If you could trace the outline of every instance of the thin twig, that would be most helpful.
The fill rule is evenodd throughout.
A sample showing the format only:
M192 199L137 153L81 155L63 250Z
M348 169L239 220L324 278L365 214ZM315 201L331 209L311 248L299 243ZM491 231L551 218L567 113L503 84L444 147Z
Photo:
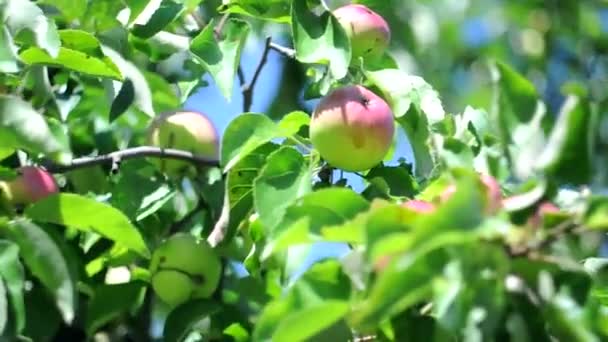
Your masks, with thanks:
M240 86L243 87L245 84L245 76L242 68L240 64L239 65L237 71L237 73L239 81Z
M253 100L253 93L255 85L258 79L262 69L267 62L267 58L270 48L271 41L271 37L267 37L266 40L264 49L262 53L262 56L256 68L253 76L250 82L246 85L242 87L243 101L243 111L246 112L250 111Z
M215 247L221 243L225 238L228 231L230 220L230 200L228 191L226 191L224 195L224 201L221 212L220 216L216 222L212 231L208 236L207 240L212 247Z
M148 157L153 157L173 159L187 161L200 166L219 166L219 161L197 155L187 151L175 149L165 149L157 147L147 146L136 147L120 150L107 154L90 157L84 157L73 159L69 164L60 164L50 161L46 161L42 164L50 173L61 173L77 169L89 167L97 165L116 163L118 161Z
M296 57L296 51L293 49L282 46L271 42L269 45L270 49L274 50L278 52L288 58L293 59Z
M214 30L214 34L216 39L221 39L222 35L222 32L225 25L230 14L229 13L225 13L220 20L217 26L215 26Z
M208 208L208 204L206 202L203 198L199 196L198 202L196 206L183 217L178 221L174 222L171 226L169 230L170 234L176 233L185 227L193 218L197 214L201 211Z
M546 236L537 243L520 249L511 251L510 255L514 257L523 256L527 256L534 252L539 251L549 246L560 238L574 231L579 232L582 227L571 220L567 220L560 223L554 227L549 230Z

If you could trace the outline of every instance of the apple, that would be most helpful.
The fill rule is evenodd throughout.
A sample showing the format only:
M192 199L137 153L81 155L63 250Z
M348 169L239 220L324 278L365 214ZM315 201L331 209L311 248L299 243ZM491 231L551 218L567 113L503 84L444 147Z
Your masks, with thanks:
M18 175L15 179L0 182L0 190L7 201L12 204L31 204L59 191L58 187L52 175L43 169L35 166L24 166L17 170Z
M388 152L391 145L395 128L393 114L388 104L379 96L361 85L348 85L334 90L322 98L314 110L310 124L309 135L313 146L326 161L334 167L347 171L363 171L371 168L381 162Z
M486 212L490 214L496 213L500 209L502 205L502 194L501 190L500 185L495 178L487 174L481 174L480 179L485 186L486 202ZM440 201L443 202L447 201L456 191L456 184L451 184L441 193L440 197Z
M148 145L164 148L170 148L188 151L196 155L212 159L217 159L219 154L219 139L218 134L213 124L203 113L192 111L176 111L159 115L151 122L148 128L147 141ZM192 164L186 161L159 158L154 161L160 167L162 171L170 175L179 175L190 172Z
M533 227L537 227L543 224L544 216L548 213L557 213L561 210L553 203L548 201L544 201L539 204L534 213L528 220L528 224Z
M183 233L177 233L165 240L153 253L150 265L151 281L154 291L161 300L172 307L179 305L191 299L208 298L213 294L219 283L222 271L222 264L214 250L206 240L198 240L189 234Z
M417 212L422 213L430 213L434 211L435 211L436 207L433 203L421 200L408 200L402 204L402 206L410 209Z
M364 5L360 4L350 4L338 8L333 11L333 14L344 29L351 42L352 60L355 61L360 57L372 60L377 59L383 55L389 45L391 34L390 28L384 18Z

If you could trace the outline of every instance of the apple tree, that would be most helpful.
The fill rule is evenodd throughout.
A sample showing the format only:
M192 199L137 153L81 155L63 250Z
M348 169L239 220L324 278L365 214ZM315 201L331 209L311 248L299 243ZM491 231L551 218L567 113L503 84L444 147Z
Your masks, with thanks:
M606 4L598 1L536 3L373 0L347 1L295 0L0 0L0 333L6 341L596 341L608 340L608 273L604 233L608 228L608 97ZM242 101L242 110L232 117L210 106L211 98L202 97L195 106L187 100L215 88L226 102ZM251 110L268 92L259 79L270 72L278 88L266 110ZM322 257L306 265L309 254L342 245L346 252L339 257ZM242 57L250 44L258 45L259 60ZM274 72L268 64L272 54L285 63ZM217 127L219 119L228 121L224 130Z

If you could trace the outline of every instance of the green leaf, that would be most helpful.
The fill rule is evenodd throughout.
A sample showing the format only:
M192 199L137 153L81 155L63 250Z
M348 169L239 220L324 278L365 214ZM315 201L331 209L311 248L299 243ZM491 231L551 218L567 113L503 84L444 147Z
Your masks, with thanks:
M7 291L6 286L0 278L0 333L4 333L9 321L9 313L8 304Z
M70 29L64 29L59 31L62 47L82 52L93 57L97 57L102 58L104 56L99 40L92 34L88 32L80 30Z
M138 281L119 284L103 284L96 287L93 295L88 305L86 319L86 331L89 336L93 335L100 327L113 320L119 316L134 309L143 299L143 294L146 284Z
M230 0L229 2L221 5L218 9L219 12L226 13L240 14L258 19L267 20L280 23L291 23L290 8L290 2L287 0L267 0L263 1L257 0Z
M221 305L213 301L202 299L187 302L177 307L170 312L165 322L163 337L165 341L182 341L192 329L196 323L203 319L212 315L221 310Z
M48 53L41 49L36 47L31 47L21 52L20 57L24 63L31 65L42 65L58 67L93 76L106 77L115 80L121 81L123 77L117 67L108 57L100 58L94 57L83 52L62 47L59 49L59 53L56 58L51 57Z
M241 52L251 28L247 22L240 20L231 18L226 21L223 30L224 37L218 42L214 35L215 21L213 20L204 28L202 32L191 41L190 50L211 75L225 98L230 102L232 95L234 80L241 57Z
M302 111L293 111L284 116L279 122L278 125L282 131L285 136L290 136L294 135L298 133L302 127L308 126L310 122L310 115Z
M151 117L157 113L154 108L151 88L145 75L138 67L136 64L126 59L118 52L109 47L104 45L103 47L103 52L113 61L120 71L124 78L130 80L132 84L134 92L134 96L132 105L134 106ZM128 86L126 81L121 84L117 82L112 82L111 89L112 94L117 92L120 93L125 86ZM179 105L175 105L170 109L173 109ZM169 92L164 96L170 96Z
M379 166L371 169L366 176L366 179L371 180L375 178L380 178L385 181L388 186L390 191L390 195L395 196L413 197L418 192L418 185L416 181L405 165L393 166L395 167Z
M31 222L24 219L19 219L9 223L9 237L19 245L20 254L29 270L34 274L55 297L55 303L61 314L64 321L69 324L74 319L78 301L76 286L77 278L76 280L68 260L68 256L55 241L49 233L39 226Z
M457 232L455 233L445 233L432 237L423 243L420 247L405 254L399 256L384 269L378 276L372 287L368 296L361 304L358 311L354 312L351 317L355 325L360 328L372 327L412 306L422 300L431 296L433 280L448 260L443 248L447 246L457 246L472 242L476 235L469 233Z
M345 316L349 311L350 307L348 302L333 300L326 300L325 302L314 306L308 307L297 312L292 313L282 320L273 336L273 340L280 341L301 341L306 340L337 322Z
M25 326L26 318L24 299L24 291L25 277L23 267L19 260L19 247L13 243L5 240L0 240L0 276L4 281L7 288L9 297L16 323L16 332L21 333Z
M349 39L345 31L336 18L329 11L325 10L319 16L312 12L306 0L293 0L291 9L293 41L296 53L296 59L303 63L314 63L329 64L331 74L335 79L340 79L346 76L351 59L351 47ZM320 4L319 0L311 1L316 5Z
M316 238L320 237L322 228L342 224L369 208L369 203L362 197L351 189L332 187L315 191L299 199L288 208L279 224L263 227L267 230L266 235L271 241L265 246L262 257L263 259L292 245L311 242Z
M513 128L511 124L514 123L509 116L514 115L518 122L529 122L533 117L538 100L538 95L534 86L530 81L503 62L495 61L493 72L497 73L496 80L500 89L501 100L504 107L510 109L510 112L502 111L500 113L501 124L504 125L504 129L508 129Z
M490 66L494 77L495 87L494 85L495 97L494 110L491 115L492 128L502 140L503 153L508 154L512 166L517 177L524 178L531 176L534 171L534 165L546 144L547 120L545 105L538 99L538 95L532 83L505 63L496 62Z
M225 184L225 188L228 196L228 204L230 207L230 211L227 236L231 238L236 231L253 209L254 204L253 191L254 182L270 155L279 148L277 144L267 143L260 146L247 155L228 171L227 180Z
M438 94L423 78L411 75L401 70L395 69L386 69L377 71L369 71L365 73L371 82L378 87L387 101L399 123L403 128L412 147L415 160L415 175L422 177L428 177L430 172L434 169L435 165L431 147L440 136L432 132L431 126L442 121L445 117L445 112ZM400 82L394 82L397 78Z
M20 70L19 63L17 52L17 47L14 43L13 39L10 34L6 26L2 26L0 33L0 72L7 73L15 73Z
M348 302L352 291L350 278L342 271L342 267L337 260L327 260L318 262L305 272L300 279L291 286L286 294L265 306L265 307L256 323L253 335L256 341L266 340L281 341L321 341L328 340L328 336L334 336L337 341L342 341L350 337L350 331L343 328L340 322L351 308Z
M569 96L562 107L558 120L541 155L537 157L536 167L566 183L581 185L591 180L592 163L594 154L594 116L588 103L575 96Z
M131 30L132 34L138 37L146 39L151 37L162 30L180 15L183 9L183 5L172 0L162 0L160 5L145 24L135 24Z
M548 302L542 304L542 308L543 314L547 323L547 328L551 335L561 341L601 341L592 331L587 323L585 312L571 296L565 292L560 292Z
M109 118L110 122L114 121L130 107L134 100L135 94L133 83L130 79L126 79L121 88L118 94L112 103L110 111Z
M585 211L584 218L585 222L585 226L591 229L595 229L608 230L608 198L599 196L595 196L589 199L589 203Z
M261 222L268 227L272 227L280 222L287 208L296 200L312 190L312 175L310 167L302 155L296 149L289 147L283 147L268 156L266 164L255 181L254 188L254 200L256 210L260 217Z
M264 114L245 113L238 116L229 123L222 138L221 147L221 165L225 173L229 170L243 158L260 146L275 138L279 137L277 125Z
M87 6L87 0L44 0L40 3L52 5L61 11L64 17L69 21L81 18L84 14L86 10Z
M128 248L146 258L150 256L150 252L140 232L129 220L122 212L109 205L95 201L96 200L70 193L60 193L48 197L32 205L26 209L25 214L29 217L37 221L58 224L86 231L93 231L123 246ZM98 218L103 216L103 221Z
M397 69L385 69L377 71L369 71L365 73L369 80L380 89L391 107L396 118L403 116L409 112L412 107L425 115L429 124L432 125L439 122L445 118L445 112L441 100L437 91L421 77L409 74L404 71ZM394 81L399 79L399 83Z
M32 108L30 104L15 96L0 94L0 146L7 148L24 149L34 153L56 154L61 153L68 154L69 151L63 150L61 144L56 140L43 116Z
M46 17L43 11L32 1L12 0L5 0L0 5L0 13L12 36L17 40L21 37L27 39L30 35L22 35L22 33L27 32L31 34L33 41L27 43L37 46L47 53L52 58L57 57L61 43L59 37L56 27L53 21Z

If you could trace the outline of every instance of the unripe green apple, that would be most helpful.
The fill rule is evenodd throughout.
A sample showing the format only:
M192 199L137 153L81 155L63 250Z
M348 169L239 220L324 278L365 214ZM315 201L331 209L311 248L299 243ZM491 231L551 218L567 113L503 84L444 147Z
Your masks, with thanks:
M152 146L176 149L188 151L196 155L212 159L217 159L219 152L219 138L216 129L210 120L202 113L191 111L177 111L163 114L156 117L151 123L148 128L147 143ZM186 161L165 158L161 159L156 158L155 162L162 170L168 174L178 176L191 170L192 164Z
M207 298L211 296L218 286L222 271L222 264L214 249L204 240L197 241L195 237L185 233L177 233L169 238L154 251L150 265L152 287L159 298L164 302L172 307L184 303L190 299Z
M390 42L391 34L390 28L384 18L364 5L360 4L351 4L340 7L332 12L346 32L349 37L351 42L352 60L355 61L360 57L373 60L382 56L388 47Z
M0 182L0 191L9 204L31 204L59 191L58 187L52 175L44 170L34 166L25 166L18 169L18 176L14 179L10 181L4 181Z
M495 178L489 175L485 174L481 174L480 179L485 186L486 202L486 213L493 214L497 212L502 206L502 194L501 190L500 185ZM441 193L440 198L441 202L447 201L456 191L456 186L453 184L451 184Z
M408 200L402 204L402 206L410 209L416 212L421 213L429 213L434 212L436 208L434 204L433 203L421 200Z
M309 133L312 144L324 159L331 165L345 171L363 171L371 168L381 162L388 152L391 145L395 128L393 114L388 104L379 96L361 85L348 85L334 90L323 98L315 109L311 119Z

